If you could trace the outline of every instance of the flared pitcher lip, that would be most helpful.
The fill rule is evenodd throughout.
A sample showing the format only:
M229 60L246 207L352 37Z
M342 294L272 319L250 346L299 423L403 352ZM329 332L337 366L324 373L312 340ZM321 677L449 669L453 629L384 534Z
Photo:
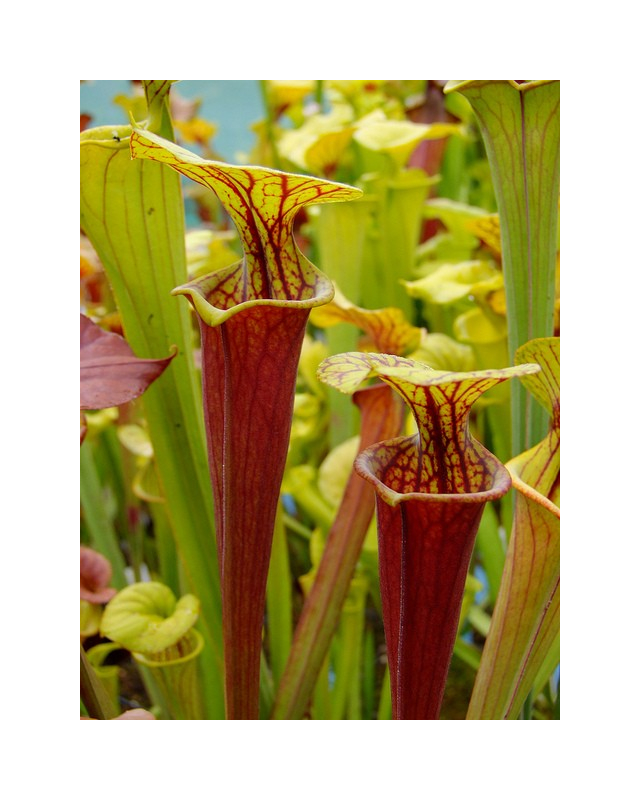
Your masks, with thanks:
M309 310L328 303L333 299L335 292L334 284L326 275L315 268L317 282L311 297L304 299L269 298L259 298L249 299L235 304L226 309L216 306L207 299L209 293L203 289L203 285L215 278L221 279L239 268L243 264L241 260L220 270L193 280L174 288L171 293L175 296L185 296L189 299L202 322L211 327L218 326L230 318L243 311L257 307L273 307L287 309Z
M388 447L394 447L415 439L414 436L401 436L372 446L362 451L356 459L354 465L355 471L364 479L373 485L377 495L392 507L411 501L426 503L454 502L464 504L474 504L485 503L499 498L508 492L512 485L511 475L504 465L489 451L480 442L474 441L475 445L496 468L492 476L492 484L488 488L475 492L445 493L415 492L399 492L386 484L369 466L369 462L377 448L381 445Z

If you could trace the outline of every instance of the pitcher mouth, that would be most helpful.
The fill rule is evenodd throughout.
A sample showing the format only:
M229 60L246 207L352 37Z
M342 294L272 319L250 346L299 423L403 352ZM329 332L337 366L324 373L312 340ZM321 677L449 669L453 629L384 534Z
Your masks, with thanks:
M511 488L512 483L510 473L499 460L478 442L473 441L475 449L482 457L485 478L479 484L477 490L470 491L434 492L419 490L406 490L394 485L388 478L392 467L390 463L399 451L413 445L416 440L415 436L405 437L403 436L369 447L358 456L354 465L355 471L364 479L373 485L377 495L389 505L394 507L404 502L414 501L429 503L439 503L443 502L473 504L484 503L499 499ZM387 459L383 456L387 450Z
M240 261L230 266L172 289L172 295L183 295L187 297L203 322L212 327L217 326L241 311L258 306L268 306L292 308L307 310L326 304L333 299L335 291L332 281L315 268L306 276L309 280L302 289L298 298L261 297L253 296L248 291L245 299L239 299L234 295L237 290L238 277L242 277L243 262Z
M193 660L202 650L204 646L204 640L201 634L195 629L191 629L175 644L158 653L133 653L137 662L151 668L173 666Z

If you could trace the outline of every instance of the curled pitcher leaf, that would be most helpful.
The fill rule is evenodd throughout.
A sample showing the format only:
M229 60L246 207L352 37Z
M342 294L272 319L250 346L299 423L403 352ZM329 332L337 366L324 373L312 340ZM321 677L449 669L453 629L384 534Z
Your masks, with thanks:
M237 228L245 255L235 264L175 289L174 294L187 296L198 315L202 344L203 393L210 468L216 511L216 532L222 584L227 719L256 718L259 712L259 671L265 592L275 517L288 446L299 358L310 309L329 301L334 293L332 282L303 255L296 243L293 230L296 214L307 204L345 200L361 196L361 191L345 185L260 167L236 166L201 158L154 135L137 130L131 136L131 156L156 160L215 192Z
M466 228L482 242L495 257L501 258L502 254L502 248L500 230L499 214L486 214L479 216L475 216L469 219L466 224Z
M484 209L444 197L435 197L428 200L424 206L424 215L427 220L438 220L443 228L436 241L436 250L443 257L442 252L438 246L437 242L445 241L448 258L452 259L455 252L455 260L464 260L470 258L472 254L476 252L479 244L479 236L472 226L475 221L485 218L487 213Z
M400 437L372 445L356 459L355 469L376 491L381 592L391 682L393 714L396 719L438 719L448 670L456 635L467 573L479 522L486 502L500 497L510 489L511 480L504 466L469 432L468 417L473 403L487 390L516 375L531 375L540 369L536 364L524 364L510 368L462 373L436 371L419 362L383 354L348 353L326 359L318 370L320 379L340 390L350 392L372 377L381 379L401 395L411 408L418 430L413 436Z
M101 634L135 653L148 654L156 654L176 644L193 626L197 620L199 609L199 601L192 595L185 595L177 601L171 589L160 582L146 582L133 584L121 590L108 604L103 615L101 626Z
M515 495L515 517L500 588L468 711L468 719L516 719L550 649L559 635L560 527L560 402L559 398L560 360L560 340L556 336L529 341L516 351L516 363L534 359L541 367L540 373L521 378L526 388L550 415L549 433L539 444L511 460L505 465L512 478Z
M115 596L106 607L101 624L101 634L129 650L142 671L153 675L153 683L161 697L168 718L193 720L204 718L202 677L198 660L204 646L204 638L194 626L197 621L201 604L194 595L186 594L177 600L170 588L160 582L152 581L129 585Z

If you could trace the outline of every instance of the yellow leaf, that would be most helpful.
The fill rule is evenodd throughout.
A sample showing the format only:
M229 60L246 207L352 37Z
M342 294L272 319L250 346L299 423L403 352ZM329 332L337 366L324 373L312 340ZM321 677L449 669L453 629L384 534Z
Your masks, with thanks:
M502 252L499 217L498 213L472 218L466 222L465 227L472 233L480 239L492 250L495 255L500 256Z
M421 329L410 324L399 308L388 308L372 310L361 308L352 303L335 287L334 298L329 304L313 309L310 320L319 327L328 327L343 322L350 323L360 328L369 338L374 349L383 352L402 355L416 348L420 341Z

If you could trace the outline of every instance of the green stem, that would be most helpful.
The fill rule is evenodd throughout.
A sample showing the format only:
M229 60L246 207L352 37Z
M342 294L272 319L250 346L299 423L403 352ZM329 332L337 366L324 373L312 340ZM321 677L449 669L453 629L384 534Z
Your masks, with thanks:
M80 448L80 497L83 516L93 549L105 556L111 564L113 572L112 585L116 588L121 589L127 585L125 570L126 564L120 548L117 535L111 520L105 511L105 506L100 482L94 459L93 444L89 441L85 441Z
M291 646L292 636L292 598L287 540L284 524L282 507L280 503L275 522L266 598L267 618L267 626L271 669L274 683L277 685L282 675Z
M374 632L368 624L365 628L363 645L362 676L362 718L368 720L373 719L375 686L375 666L376 662L375 641Z
M153 528L155 547L158 560L158 567L162 582L170 588L178 597L187 592L184 579L181 580L180 562L177 553L174 539L172 535L171 524L167 514L166 503L150 503L150 512L153 522Z
M311 538L312 532L311 530L289 514L284 513L283 518L286 528L308 542Z
M356 713L360 712L360 677L359 670L364 629L365 602L368 582L363 576L355 576L352 581L350 594L343 606L336 645L337 653L335 664L336 681L332 692L331 709L331 720L343 720L347 714L353 720L351 702L356 696Z
M117 509L114 521L114 527L116 531L127 531L128 523L123 473L122 446L118 438L116 424L111 424L101 431L98 439L92 442L93 452L93 457L100 480L103 485L108 485L115 495Z
M479 527L476 542L476 549L479 554L481 563L487 577L489 598L493 606L497 597L504 568L506 555L505 546L500 536L499 527L499 520L493 505L487 503Z
M322 665L313 691L312 712L313 719L318 720L326 720L330 719L330 694L329 690L330 658L328 654Z
M109 720L115 718L118 713L107 692L88 660L85 652L81 644L80 681L81 698L90 717L97 720Z
M260 656L259 700L259 719L268 719L272 709L274 700L274 685L273 678L265 657L264 651L260 651Z
M389 666L387 662L385 668L379 701L377 719L380 720L391 720L392 716L392 705L391 698L390 675Z
M319 266L335 283L348 300L358 306L361 302L361 290L365 241L375 203L372 199L361 199L351 203L317 206L310 211L310 217ZM346 396L333 392L328 397L330 418L329 437L329 447L333 448L359 431L356 409ZM327 342L330 354L350 351L356 349L360 334L356 327L348 324L340 323L326 330Z
M267 139L269 143L271 150L273 165L274 169L281 169L281 165L275 132L275 128L276 120L268 96L267 80L260 80L259 82L265 113Z
M314 470L304 465L299 465L288 470L285 476L285 484L287 491L294 499L299 508L303 511L326 533L331 527L334 521L334 511L321 494L316 485L316 474Z
M411 323L415 321L415 308L413 299L409 297L401 281L415 279L416 249L419 243L423 214L423 206L429 190L429 179L420 169L402 171L391 177L379 175L369 176L363 179L369 199L377 198L376 226L371 226L366 244L366 261L362 270L362 304L368 308L399 307Z
M529 693L524 703L521 714L521 720L532 720L533 700L532 695L533 694Z

